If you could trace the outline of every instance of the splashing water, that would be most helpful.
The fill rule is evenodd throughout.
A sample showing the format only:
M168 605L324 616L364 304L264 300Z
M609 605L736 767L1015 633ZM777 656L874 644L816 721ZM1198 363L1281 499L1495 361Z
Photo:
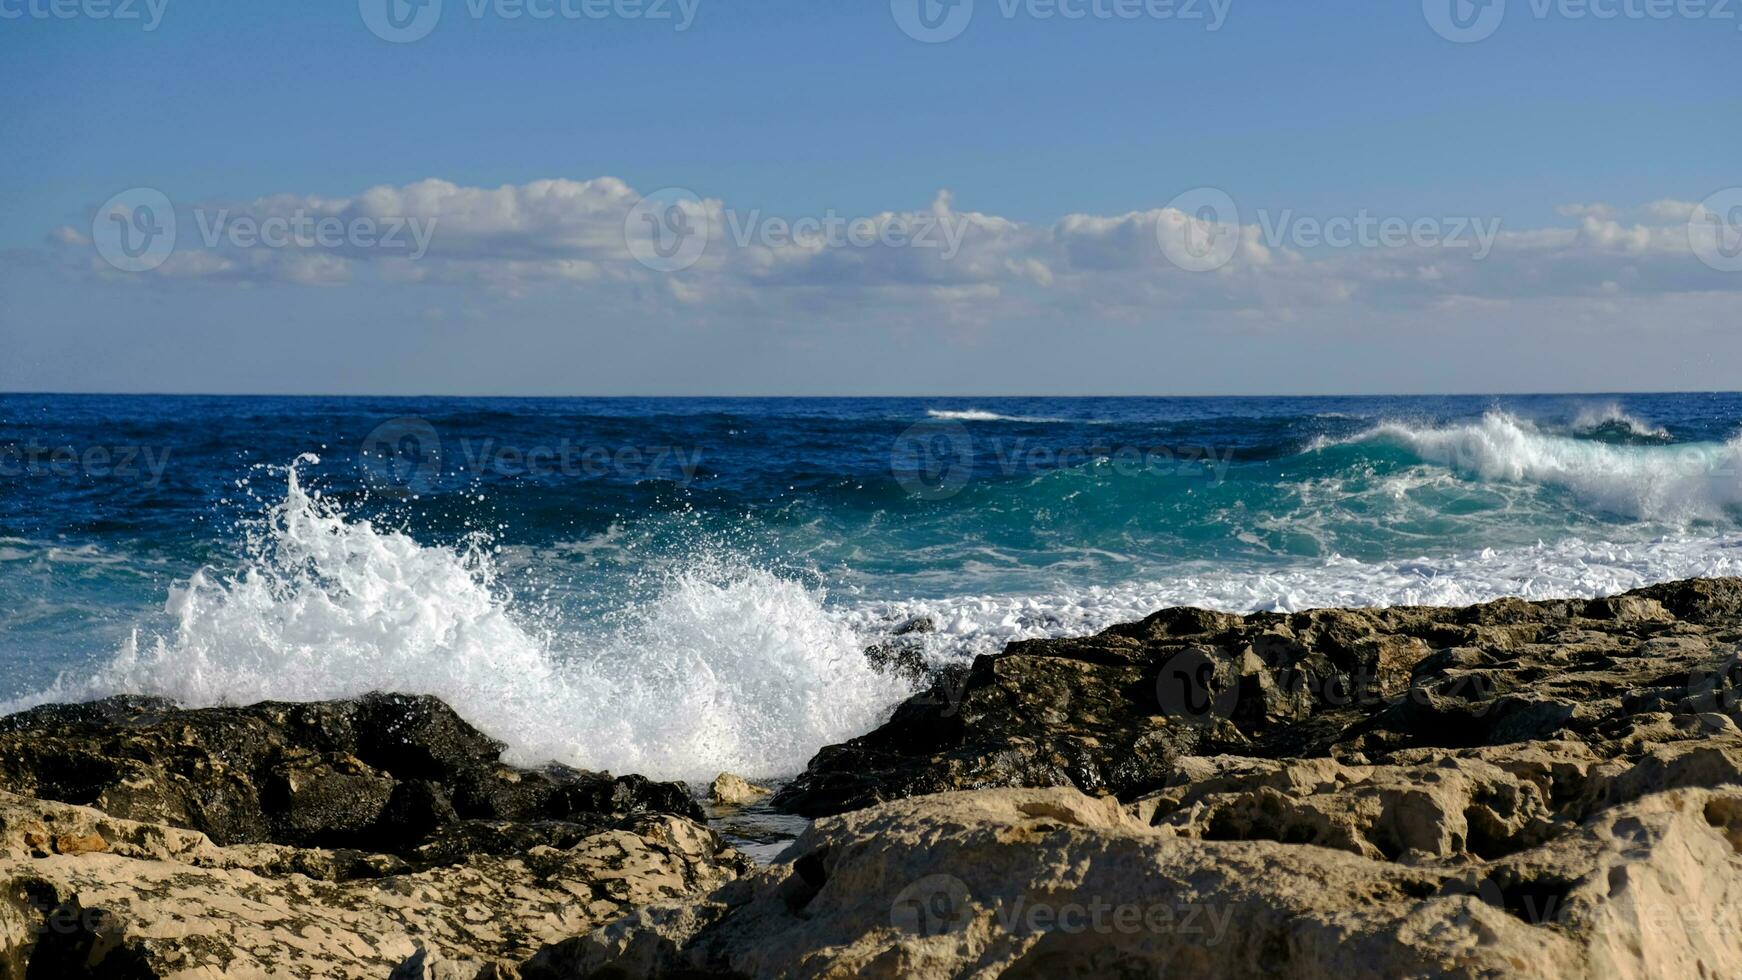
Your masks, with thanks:
M1632 441L1659 443L1671 442L1673 438L1667 429L1644 420L1628 412L1618 402L1609 402L1599 405L1586 407L1580 410L1572 424L1572 429L1576 434L1602 438L1617 436Z
M723 769L761 778L796 773L818 747L870 730L909 689L867 667L858 637L823 612L823 594L757 569L716 562L673 576L655 601L626 611L616 629L579 649L565 650L514 620L512 599L497 583L485 540L475 535L457 549L423 546L404 533L381 531L303 489L292 465L285 493L250 537L246 567L229 578L203 570L170 594L174 633L143 645L136 639L88 681L60 684L27 702L90 698L121 691L162 695L190 705L340 698L376 690L435 694L488 733L508 743L508 760L528 764L548 760L664 778L704 779Z

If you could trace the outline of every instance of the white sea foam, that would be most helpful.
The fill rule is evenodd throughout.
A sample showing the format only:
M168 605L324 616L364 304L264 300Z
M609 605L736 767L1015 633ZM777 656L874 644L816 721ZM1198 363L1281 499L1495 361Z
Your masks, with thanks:
M915 638L938 661L997 651L1012 640L1087 634L1172 606L1189 605L1240 613L1299 610L1327 606L1462 605L1510 596L1538 599L1610 595L1648 584L1688 577L1742 574L1742 532L1712 536L1681 535L1632 544L1570 540L1515 549L1487 549L1469 554L1367 562L1337 556L1288 566L1260 568L1192 563L1169 578L1051 595L975 596L866 603L844 614L853 629L869 636L916 617L930 617L937 632Z
M460 548L436 548L356 520L302 488L292 467L283 501L273 506L242 571L228 576L203 570L172 592L167 607L176 624L171 635L132 643L98 673L0 708L126 692L160 694L188 704L246 703L262 699L311 700L383 690L437 694L478 727L506 742L512 762L551 760L666 778L705 779L724 769L762 777L796 773L818 747L870 730L907 689L869 670L854 632L824 610L825 595L757 569L717 561L673 577L654 601L622 612L609 633L584 639L549 635L511 615L511 600L497 583L488 552L477 539Z
M1667 429L1653 424L1628 413L1616 401L1603 404L1584 407L1579 412L1572 425L1574 431L1581 434L1600 434L1606 431L1619 429L1638 439L1666 442L1672 438Z
M965 421L1000 421L1038 423L1060 422L1067 420L1045 417L1019 416L1005 415L981 409L949 410L938 409L928 409L927 413L928 417L938 420Z
M1385 422L1347 442L1387 443L1404 447L1419 458L1483 480L1539 484L1569 490L1586 505L1613 515L1675 523L1732 520L1742 504L1742 436L1725 443L1692 443L1669 446L1614 445L1544 432L1528 421L1494 411L1478 422L1438 427L1421 427L1399 422Z
M74 546L65 546L52 542L44 542L15 537L0 537L0 561L42 564L91 565L117 565L137 560L125 554L110 551L95 543L85 543Z

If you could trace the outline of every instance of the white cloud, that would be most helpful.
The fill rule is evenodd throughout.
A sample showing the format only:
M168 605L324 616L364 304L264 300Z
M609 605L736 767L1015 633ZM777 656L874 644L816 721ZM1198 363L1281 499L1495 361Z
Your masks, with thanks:
M1476 218L1474 228L1494 224L1491 251L1457 239L1458 219L1430 216L1447 242L1329 247L1277 232L1277 221L1249 215L1249 224L1212 228L1198 217L1167 208L1112 215L1069 214L1046 226L960 209L947 191L915 211L809 216L817 229L837 219L839 228L806 236L799 218L687 195L669 220L707 229L707 249L676 272L638 262L628 239L655 233L632 212L642 195L619 178L601 177L589 180L552 179L486 189L431 179L399 187L375 187L348 199L280 194L231 205L215 203L186 208L175 253L155 272L123 277L133 281L277 282L300 285L445 284L519 298L540 290L568 290L590 305L798 317L872 312L885 323L929 317L955 322L1039 315L1139 319L1186 311L1212 311L1285 321L1314 309L1441 310L1555 297L1610 301L1619 297L1742 291L1742 276L1709 269L1692 253L1687 222L1696 205L1664 199L1629 210L1602 202L1559 207L1566 225L1504 230L1495 218ZM243 246L211 229L272 220L326 223L347 233L331 243L302 233L282 247ZM1186 234L1235 234L1231 259L1208 272L1192 272L1174 265L1162 243ZM68 253L90 246L88 238L66 227L50 238ZM377 240L397 227L400 241L392 248ZM1420 223L1424 216L1394 215L1400 225ZM356 228L374 229L374 239L350 234Z

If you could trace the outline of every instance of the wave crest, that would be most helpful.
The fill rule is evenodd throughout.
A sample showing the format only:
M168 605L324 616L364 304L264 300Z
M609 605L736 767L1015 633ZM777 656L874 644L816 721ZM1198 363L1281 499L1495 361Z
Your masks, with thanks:
M1400 422L1385 422L1346 442L1399 446L1422 460L1483 480L1535 484L1568 490L1586 504L1615 515L1677 523L1696 521L1734 521L1742 507L1742 436L1723 443L1691 443L1679 445L1620 445L1547 433L1530 422L1502 412L1489 412L1479 422L1438 427L1420 427Z
M993 421L1039 423L1061 422L1066 420L1054 418L1027 416L1011 416L980 409L949 410L943 409L928 409L926 414L930 419L953 421Z

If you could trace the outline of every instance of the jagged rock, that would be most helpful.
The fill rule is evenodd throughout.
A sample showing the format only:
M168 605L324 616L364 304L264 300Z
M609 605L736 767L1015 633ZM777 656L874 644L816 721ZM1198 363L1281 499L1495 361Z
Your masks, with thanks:
M942 676L942 667L927 660L923 637L936 632L936 623L930 616L918 616L903 622L891 631L888 639L868 646L863 651L869 665L877 672L896 676L915 688L930 686Z
M540 952L521 968L525 980L635 976L846 977L1178 977L1350 979L1402 977L1709 977L1742 975L1742 787L1656 791L1604 809L1537 844L1483 861L1466 853L1405 863L1349 846L1189 836L1170 823L1154 825L1133 807L1063 789L989 790L916 797L820 821L794 845L788 860L721 888L701 902L655 905ZM1336 763L1323 759L1299 773L1285 767L1261 775L1275 785L1336 783ZM1505 779L1478 766L1471 785L1444 791L1447 804L1484 781Z
M387 980L518 980L518 971L514 967L469 960L455 960L445 958L420 946L418 951L397 966L389 976Z
M1742 975L1742 580L1691 580L1596 600L1501 601L1460 609L1325 610L1244 616L1177 608L1082 639L1020 642L902 705L880 730L822 751L776 803L824 817L775 866L722 886L703 901L656 905L542 951L522 966L528 980L627 975L850 976L1466 976L1629 977Z
M443 828L475 821L567 821L597 827L600 820L640 812L664 812L701 820L700 808L681 785L551 766L530 772L499 763L502 748L432 697L376 694L350 700L181 710L159 698L117 697L87 704L45 706L0 719L0 790L98 808L114 816L202 831L221 844L264 842L369 850L411 857Z
M708 794L711 802L718 805L733 806L741 806L749 804L773 792L770 788L751 783L741 777L728 772L722 772L710 784Z
M916 687L932 683L932 669L926 660L922 649L916 645L898 640L868 645L863 652L868 665L879 673L893 675Z
M700 809L681 786L555 767L528 772L498 762L499 747L432 698L374 695L349 701L185 710L155 699L131 698L40 708L0 722L0 980L52 977L380 977L507 978L532 951L646 903L702 893L747 869L748 863L698 820Z
M909 619L892 631L893 636L904 636L916 634L928 634L936 631L936 624L932 617L921 615Z
M1464 608L1331 609L1241 616L1196 609L1170 609L1088 638L1017 642L936 683L898 708L888 723L870 734L821 750L802 775L776 795L775 806L815 817L911 795L972 788L1066 786L1133 799L1164 786L1181 757L1226 754L1265 758L1326 757L1377 761L1411 747L1462 748L1552 738L1580 740L1605 758L1644 738L1691 738L1730 724L1742 691L1742 661L1734 653L1742 634L1742 579L1672 582L1605 599L1534 602L1510 599Z
M97 810L0 793L0 977L10 980L45 977L147 978L300 976L378 979L400 968L405 976L510 977L515 964L544 944L580 932L645 903L701 893L737 874L744 864L709 829L680 816L646 813L560 848L539 845L518 854L471 854L455 862L418 869L397 858L267 844L217 845L201 833L113 818Z

